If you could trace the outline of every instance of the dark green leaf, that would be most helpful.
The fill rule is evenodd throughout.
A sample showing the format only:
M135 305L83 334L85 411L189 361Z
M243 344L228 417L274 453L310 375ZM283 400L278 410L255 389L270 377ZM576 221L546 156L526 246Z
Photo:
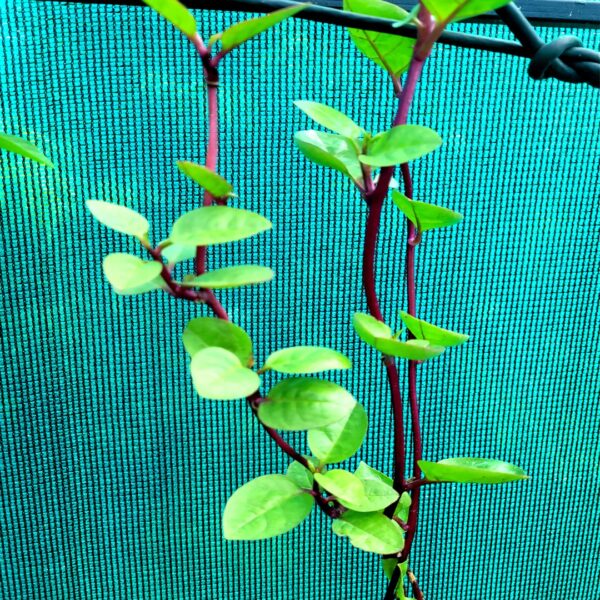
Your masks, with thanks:
M190 369L195 389L199 395L205 398L215 400L233 400L249 396L255 392L260 386L260 379L258 375L243 365L238 356L221 347L210 347L197 351L194 355L190 365Z
M408 68L412 56L415 40L395 35L350 28L349 33L354 43L360 52L380 66L393 76L398 76ZM394 4L380 0L344 0L343 5L344 10L360 14L399 21L405 21L408 14L405 10Z
M190 12L181 3L176 0L143 0L146 4L152 8L177 28L188 37L192 37L196 32L196 23L194 18Z
M472 458L449 458L437 462L419 461L419 465L428 480L444 482L485 484L497 484L526 479L527 475L522 469L509 463L492 459Z
M0 148L8 151L17 154L51 168L54 167L53 163L32 143L20 137L4 133L0 133Z
M107 227L116 231L129 235L134 236L143 241L147 241L149 226L147 219L138 213L124 206L98 200L87 200L85 204L94 217L94 218Z
M103 261L103 269L105 276L116 293L120 295L132 295L160 289L164 286L164 282L160 276L162 269L162 264L156 261L146 262L135 256L123 253L114 253L106 256Z
M321 103L309 101L295 101L294 104L312 119L321 125L341 135L353 139L359 137L366 132L347 116L336 109Z
M404 545L403 531L398 524L380 513L361 513L349 511L333 521L332 528L335 534L348 537L353 546L368 552L379 554L391 554L400 552Z
M232 242L247 238L271 228L271 223L264 217L250 211L224 206L208 206L195 209L183 215L175 222L169 239L172 243L187 246L202 246Z
M375 136L369 142L366 154L360 155L359 160L365 164L377 167L391 166L406 163L419 158L439 147L442 141L439 135L430 128L416 125L400 125Z
M356 402L350 393L340 386L331 382L313 378L290 378L282 381L273 387L267 396L267 400L259 405L258 414L261 421L268 426L283 430L306 430L325 426L343 418L354 408Z
M231 322L213 317L198 317L188 322L183 334L183 343L188 354L192 357L200 350L211 347L221 347L235 354L244 366L252 366L253 358L252 340L244 330Z
M468 340L469 336L435 326L423 320L417 318L404 311L400 311L400 315L403 322L417 339L426 340L430 343L440 346L449 347L460 345Z
M373 346L376 338L391 338L392 334L392 329L371 315L364 313L355 313L353 317L353 327L360 338L366 343Z
M220 38L221 42L222 51L228 52L284 20L294 15L305 8L309 4L302 4L275 11L263 16L243 21L234 25L222 33Z
M230 498L226 505L223 517L223 529L225 538L231 540L255 540L269 538L285 533L300 524L309 514L314 503L313 497L304 491L293 481L285 475L268 475L254 479L237 490Z
M298 346L280 350L273 353L268 357L262 369L267 370L271 369L282 373L293 374L304 374L321 372L326 370L349 369L352 365L350 360L345 356L339 352L324 347L314 346Z
M403 341L395 339L381 338L377 338L374 342L373 346L385 355L392 356L409 360L424 361L438 356L445 351L444 347L431 344L424 340L413 340Z
M291 479L300 487L304 489L311 489L313 484L313 474L301 464L295 460L288 467L287 472L287 476Z
M450 21L456 21L465 19L498 9L508 4L510 0L424 0L423 4L429 10L439 23L446 23Z
M395 190L392 193L393 202L416 227L419 231L424 232L432 229L452 226L462 221L463 217L461 214L449 209L422 202L409 199L403 194Z
M182 173L197 183L211 194L214 198L225 198L233 195L233 186L226 180L215 172L202 165L187 161L177 161L178 167Z
M316 429L311 429L308 433L308 444L311 451L321 462L328 464L341 462L352 456L361 446L367 431L368 421L367 415L362 405L357 403L352 411L343 418L324 427Z
M236 265L238 266L227 267L205 273L199 276L192 276L183 280L182 286L212 289L218 289L231 288L267 282L273 278L274 274L270 268L256 265Z

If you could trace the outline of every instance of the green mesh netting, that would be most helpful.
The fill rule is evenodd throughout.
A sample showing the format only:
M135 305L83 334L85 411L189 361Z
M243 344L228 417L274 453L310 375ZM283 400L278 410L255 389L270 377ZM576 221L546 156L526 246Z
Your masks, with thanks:
M0 7L0 127L38 142L58 166L53 172L3 153L1 160L2 295L0 597L11 600L44 598L366 600L382 598L384 583L377 557L360 553L333 535L321 513L285 537L260 543L229 543L220 538L220 513L231 491L254 476L285 469L286 462L241 403L204 403L193 392L180 335L187 320L202 311L159 294L124 299L113 295L101 276L101 257L110 251L135 250L126 239L96 225L84 209L85 198L115 199L149 215L158 242L176 216L200 203L199 191L174 168L176 159L201 160L205 145L203 89L199 61L184 39L147 9L5 0ZM457 486L426 489L413 564L430 600L544 599L570 595L576 582L579 599L599 598L597 527L599 392L598 252L600 224L598 205L598 92L586 87L528 80L524 60L438 47L428 67L410 120L438 129L446 142L442 150L416 164L416 196L459 210L467 217L461 226L427 236L417 255L420 316L472 335L472 342L421 368L419 383L427 459L466 455L498 457L524 466L532 479L500 488ZM367 408L372 425L360 458L390 472L391 417L381 363L350 330L351 313L365 309L358 273L366 210L339 175L312 166L293 148L292 132L309 124L291 104L298 97L333 103L375 131L389 124L392 97L384 75L356 54L342 29L296 21L263 36L223 63L221 173L235 183L240 205L261 211L275 223L272 233L213 253L215 263L256 262L273 266L278 278L270 285L221 294L234 320L252 333L259 360L274 349L297 343L319 343L343 350L354 360L355 370L339 378ZM405 303L403 288L404 231L398 211L388 204L381 236L378 283L391 324ZM222 30L237 15L197 12L204 34ZM461 25L457 29L498 37L511 37L501 26ZM589 48L599 46L596 30L574 31ZM555 29L543 32L548 41L563 32Z

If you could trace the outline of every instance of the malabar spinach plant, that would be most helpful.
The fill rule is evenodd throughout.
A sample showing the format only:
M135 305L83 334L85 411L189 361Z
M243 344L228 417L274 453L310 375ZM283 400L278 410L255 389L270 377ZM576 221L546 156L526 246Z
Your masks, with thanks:
M526 478L521 468L496 460L476 458L448 458L435 463L423 459L417 395L418 366L467 341L468 336L428 323L417 315L417 283L415 279L415 254L423 235L438 228L456 225L463 217L452 210L414 198L410 163L437 149L443 142L435 131L407 122L411 104L424 66L437 39L449 23L500 7L507 0L424 0L410 13L382 0L344 0L345 10L415 24L417 40L360 30L349 30L356 48L388 73L398 103L388 130L373 134L334 108L308 100L297 101L295 106L330 132L311 130L296 132L295 143L305 158L348 176L368 207L363 250L362 279L369 313L354 313L353 326L361 340L378 351L387 375L393 420L393 467L392 478L362 462L354 472L336 466L359 451L367 429L367 413L349 392L321 374L352 367L348 358L336 350L314 346L298 346L275 350L258 369L254 364L252 339L232 321L217 295L219 289L264 283L274 276L270 268L259 265L235 265L207 271L207 254L215 246L255 236L272 227L265 217L230 204L239 204L232 185L217 172L220 139L218 97L221 62L243 43L303 9L305 5L295 5L239 23L203 42L193 15L176 0L144 0L188 37L197 52L203 69L208 109L208 140L204 164L178 162L180 171L204 189L202 205L174 220L168 239L154 245L150 240L147 218L122 205L92 199L86 204L95 218L109 228L137 238L150 260L123 253L108 254L103 261L103 272L117 294L136 294L161 289L177 299L193 302L211 312L188 322L182 340L190 359L191 378L198 395L209 400L231 401L243 398L266 432L292 461L285 474L263 475L243 485L230 498L223 512L223 533L229 540L257 540L283 534L300 524L315 506L331 519L333 532L363 551L379 554L388 580L384 599L424 598L408 560L417 528L420 494L423 486L444 483L498 484ZM389 197L406 218L406 284L408 303L400 317L406 331L395 332L384 320L376 291L374 268L382 207ZM281 431L306 431L310 456L303 455L282 436ZM412 456L408 461L402 390L406 387L411 420ZM261 390L261 375L270 370L285 376L269 390ZM173 276L175 264L193 262L193 271L178 280ZM396 166L400 168L403 190L391 189ZM407 373L406 385L401 384L398 362Z

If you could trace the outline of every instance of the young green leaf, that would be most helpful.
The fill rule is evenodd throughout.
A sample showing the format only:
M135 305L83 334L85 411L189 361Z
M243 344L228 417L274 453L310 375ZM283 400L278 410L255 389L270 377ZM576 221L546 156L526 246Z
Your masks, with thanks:
M359 156L360 162L372 166L378 167L391 166L406 163L419 158L431 152L440 146L442 141L439 135L431 128L415 125L399 125L385 132L378 134L371 139L367 148L367 153Z
M392 332L391 328L367 313L355 313L352 322L354 328L360 339L374 347L375 339L380 338L392 338Z
M205 189L215 198L225 198L233 195L233 186L226 180L215 172L202 165L187 161L178 161L177 165L182 173Z
M395 591L397 600L410 600L405 594L403 583L403 581L407 574L408 568L408 562L407 560L399 564L396 558L387 558L389 559L382 558L381 563L385 574L388 580L390 580L396 568L400 569L400 576Z
M465 342L469 339L468 335L462 334L436 326L425 321L417 318L404 311L400 311L400 315L403 322L417 339L425 340L432 344L447 347L457 346Z
M284 475L266 475L253 480L241 487L229 498L223 514L223 525L224 537L229 540L256 540L269 538L285 533L300 524L309 514L314 503L313 497L307 493L291 479Z
M303 374L316 373L329 370L348 369L352 367L351 361L341 353L324 347L314 346L298 346L280 350L272 353L267 359L261 370L274 370L282 373L293 374Z
M104 258L102 267L106 278L109 282L115 292L120 295L132 295L160 289L165 285L160 275L162 270L162 264L156 261L146 262L135 256L123 253L114 253L108 255Z
M236 355L244 366L252 366L253 358L253 349L251 339L243 329L233 323L214 317L198 317L188 322L183 334L183 344L188 354L193 358L196 353L206 348L213 347L220 347Z
M437 462L419 461L419 465L428 480L435 481L455 483L497 484L527 479L527 474L519 467L499 460L476 458L449 458Z
M236 265L238 266L227 267L208 272L198 276L192 276L183 280L182 285L188 287L194 287L210 289L218 289L231 288L267 282L273 278L274 274L270 268L256 265Z
M508 4L510 0L423 0L424 6L429 10L439 23L446 23L465 19L486 13L497 9Z
M412 502L410 494L406 492L403 492L400 497L394 515L406 523L408 519L410 507Z
M213 400L233 400L248 396L255 392L260 386L260 379L258 375L243 365L238 356L221 347L210 347L197 351L194 355L190 365L190 369L195 389L200 396Z
M398 524L380 513L361 513L348 511L339 518L333 521L332 529L335 534L348 537L352 545L365 551L383 555L397 553L401 551L404 546L404 538L402 529Z
M149 226L147 219L135 211L124 206L98 200L87 200L86 206L96 220L107 227L121 233L133 236L143 241L147 240L148 236Z
M258 406L258 415L261 421L266 425L277 429L295 431L306 430L322 427L341 419L353 409L356 403L352 395L340 386L331 382L313 378L290 378L282 381L273 387L268 394L266 400Z
M365 133L364 129L357 125L354 121L344 114L336 109L321 103L309 101L298 101L293 102L297 107L319 124L343 136L353 139L358 138Z
M362 405L357 403L352 411L343 418L324 427L308 431L307 439L310 450L322 463L329 464L341 462L355 454L362 444L367 431L368 423L367 415Z
M335 169L350 177L355 181L360 181L362 177L362 171L358 156L358 150L352 140L340 135L312 130L295 132L294 141L301 152L311 161L322 166Z
M419 231L424 232L432 229L452 226L462 221L463 216L459 213L446 208L423 202L412 200L396 190L393 190L392 195L393 202L416 227Z
M314 477L312 472L311 472L298 462L294 461L287 467L287 477L296 483L300 487L304 489L311 489L313 484Z
M398 498L398 493L390 486L377 478L362 478L357 475L341 469L335 469L322 473L315 473L314 478L320 486L338 499L345 507L358 512L370 512L382 510L391 504Z
M193 37L197 29L195 19L185 6L176 0L143 0L148 6L152 8L188 37Z
M438 356L445 351L445 347L432 344L424 340L413 340L403 341L395 339L383 338L377 338L374 342L373 346L385 355L392 356L409 360L421 361L425 361Z
M197 247L193 245L185 245L168 243L161 252L161 256L166 260L168 264L173 264L195 258ZM161 247L165 242L161 242Z
M32 143L20 137L4 133L0 133L0 148L19 155L39 163L47 167L53 168L54 164Z
M350 28L349 32L352 40L360 52L380 66L396 78L408 68L412 56L415 40L395 35ZM343 5L344 10L360 14L399 21L405 21L408 14L405 10L394 4L380 0L344 0Z
M303 10L309 4L301 4L272 12L267 15L247 20L237 23L222 33L220 38L222 51L224 53L229 52L254 37L262 33L277 24Z
M208 206L195 209L181 216L173 225L171 234L169 238L172 243L190 246L202 246L225 243L236 241L255 235L271 228L271 223L264 217L250 211L224 206Z

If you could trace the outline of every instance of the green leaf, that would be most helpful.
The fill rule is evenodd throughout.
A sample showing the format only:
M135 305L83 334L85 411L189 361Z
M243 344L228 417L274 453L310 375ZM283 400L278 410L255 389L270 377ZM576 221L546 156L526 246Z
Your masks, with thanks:
M233 195L233 187L229 182L212 170L204 166L188 161L178 161L177 165L181 172L205 189L215 198L225 198Z
M462 221L463 217L460 213L428 203L412 200L394 189L392 193L392 199L394 203L403 213L416 227L419 231L424 232L432 229L452 226Z
M190 365L190 369L195 389L200 396L214 400L233 400L249 396L255 392L260 386L260 379L258 375L243 365L238 356L221 347L209 347L195 352Z
M397 600L410 600L405 594L403 582L408 570L408 560L407 560L399 564L396 558L391 558L385 559L381 558L381 563L385 574L388 580L390 580L396 568L400 568L400 577L395 591Z
M233 323L214 317L198 317L188 322L183 334L183 342L186 350L192 359L198 351L212 347L220 347L236 355L244 366L253 366L253 349L251 339L243 329Z
M334 469L323 473L315 473L314 478L320 486L338 499L345 507L358 512L370 512L382 510L394 502L398 497L398 493L389 485L381 480L374 477L365 476L364 471L354 474L341 469Z
M274 370L282 373L293 374L304 374L321 372L326 370L349 369L352 367L351 361L341 353L324 347L314 346L298 346L280 350L272 353L267 359L261 370Z
M419 461L419 465L428 480L435 481L457 483L496 484L522 480L528 478L527 474L519 467L499 460L476 458L449 458L437 462Z
M172 243L190 246L204 246L231 242L240 240L262 232L271 228L271 223L264 217L250 211L224 206L208 206L195 209L181 216L173 225L171 234L169 238Z
M287 477L296 483L300 487L304 489L312 489L314 475L300 463L294 460L287 468Z
M96 220L107 227L121 233L133 236L143 241L147 240L149 228L149 224L146 218L134 211L124 206L98 200L88 200L85 204Z
M352 411L343 418L324 427L310 430L307 437L310 450L322 463L329 464L341 462L355 454L362 444L367 431L368 423L367 415L362 405L357 403Z
M498 9L510 2L510 0L424 0L423 4L429 10L439 23L445 23L465 19Z
M103 270L106 277L115 292L120 295L132 295L160 289L165 285L160 275L163 267L162 263L156 261L146 262L135 256L123 253L114 253L106 256L103 261Z
M412 502L410 494L404 491L401 495L394 514L396 516L404 522L406 523L408 519L410 507Z
M161 255L169 264L173 264L195 258L197 247L192 245L187 245L173 244L169 242L162 251ZM167 241L164 241L159 245L163 246Z
M220 36L222 52L229 52L254 37L260 34L284 20L294 15L308 6L308 4L302 4L275 11L263 16L239 22L223 32Z
M388 488L393 486L393 482L392 478L377 470L369 466L365 463L362 460L354 474L361 479L363 483L368 484L374 481L378 484L383 482ZM398 497L396 493L396 498Z
M188 37L193 37L197 29L195 19L185 6L176 0L143 0L148 6L152 8L183 33Z
M314 503L313 497L304 491L293 481L285 475L266 475L253 480L238 489L229 499L225 508L223 518L223 529L225 538L229 540L254 540L270 538L285 533L300 524L309 514Z
M375 339L380 338L391 338L392 334L392 329L369 314L358 312L354 314L352 323L355 330L361 340L374 347Z
M404 545L403 531L398 524L380 513L361 513L349 511L333 521L332 529L335 534L348 537L352 545L365 551L380 554L391 554L400 552Z
M266 401L260 404L258 408L258 415L261 421L267 426L283 430L296 431L322 427L341 419L353 409L356 403L352 395L340 386L331 382L313 378L290 378L282 381L273 387L268 394Z
M267 282L273 278L274 272L268 267L253 265L239 265L237 266L227 267L209 272L203 274L199 276L192 276L183 280L182 285L188 287L195 287L211 289L218 289L231 288Z
M400 311L400 315L403 322L417 339L426 340L432 344L447 347L457 346L465 342L469 339L468 335L458 333L450 330L444 329L417 318L404 311Z
M0 133L0 148L27 158L48 167L53 168L54 164L32 143L20 137L4 133Z
M365 164L377 167L391 166L405 163L415 160L436 149L441 145L442 140L438 134L430 128L416 125L399 125L385 132L378 134L371 139L367 148L367 154L359 155L359 160Z
M362 177L362 171L358 156L358 149L352 141L344 136L313 130L295 132L294 141L301 152L311 161L322 166L329 167L341 172L356 181L360 181Z
M297 107L319 124L343 136L353 139L357 138L364 134L365 130L359 126L350 118L338 110L324 104L316 102L299 100L294 102Z
M373 346L385 355L392 356L409 360L421 361L425 361L438 356L445 351L444 347L431 344L427 341L423 340L413 340L403 341L395 339L376 338L374 342Z
M392 75L396 77L405 71L409 66L413 51L415 40L395 35L350 28L349 32L352 40L360 52L380 66ZM360 14L399 21L404 21L408 14L403 8L382 0L344 0L343 5L344 10Z

